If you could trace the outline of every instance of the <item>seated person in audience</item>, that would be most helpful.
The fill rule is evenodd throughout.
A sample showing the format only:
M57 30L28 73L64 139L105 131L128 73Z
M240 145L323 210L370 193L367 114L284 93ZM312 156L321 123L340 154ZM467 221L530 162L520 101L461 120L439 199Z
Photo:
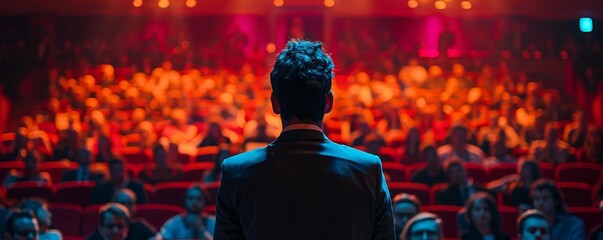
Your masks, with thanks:
M22 154L25 154L23 160L25 163L25 168L22 174L20 174L13 172L6 176L4 183L5 186L18 182L31 182L33 181L41 183L50 185L52 184L50 174L47 172L40 172L40 164L42 156L37 150L32 150L25 152L25 150L22 150Z
M517 220L517 224L518 234L519 240L547 240L551 238L551 228L550 223L546 216L539 210L532 209L528 210L520 215ZM565 239L563 238L557 238L560 239Z
M403 149L403 152L401 162L404 164L411 164L421 162L421 151L420 147L421 143L419 129L415 127L413 127L408 130L405 146Z
M463 160L457 157L452 157L447 159L444 165L444 168L448 178L448 187L444 190L438 193L436 197L436 204L449 205L464 206L471 195L477 192L483 191L487 192L487 190L474 184L471 179L467 177L466 171L463 165Z
M131 223L131 215L126 207L121 204L117 203L107 203L100 208L99 212L100 217L99 224L92 234L86 237L86 240L130 240L145 239L143 238L135 238L136 236L130 236L131 231L130 227Z
M18 208L23 211L27 211L33 214L38 222L39 232L39 239L44 240L61 240L63 237L60 231L55 229L51 229L52 223L52 214L48 209L48 205L44 200L36 198L25 198L19 203Z
M489 157L484 160L484 164L487 166L494 165L498 163L507 163L516 162L517 160L513 155L509 154L509 151L505 145L504 141L496 141L491 145L494 145L490 148L493 150L493 156Z
M545 139L533 141L530 148L530 154L538 161L542 161L549 162L557 164L569 161L569 145L565 142L558 139L558 134L559 130L556 122L547 122L545 130Z
M104 180L104 174L99 172L92 171L90 168L91 158L91 154L89 150L85 148L80 148L77 153L76 159L79 164L78 168L74 170L68 170L64 171L61 178L61 182L74 181L91 181L96 182Z
M468 131L466 127L458 125L451 128L450 133L450 144L443 145L436 150L441 160L442 159L448 159L449 157L456 156L460 158L466 162L470 162L481 163L484 158L484 154L482 150L478 147L467 142L468 135Z
M58 136L58 142L53 151L52 161L53 160L73 159L78 148L79 142L79 133L76 129L75 122L69 118L68 125L67 129L60 130Z
M207 132L198 147L213 146L220 146L218 145L223 144L225 143L230 145L231 141L228 137L223 134L223 132L222 128L218 122L211 122L208 126Z
M559 190L553 181L548 179L540 179L532 184L530 193L534 207L542 212L550 223L552 223L551 230L551 239L586 239L586 229L584 221L574 215L567 212L566 210Z
M147 198L143 184L137 181L128 179L125 168L125 163L119 157L113 157L108 163L109 171L110 175L108 180L104 182L100 182L92 189L91 200L91 204L99 204L106 203L110 202L111 198L114 194L116 192L124 188L127 188L133 191L136 195L137 199L139 203L147 203Z
M156 144L153 149L153 153L155 164L153 165L146 165L145 170L140 173L140 179L147 183L151 184L155 184L163 182L178 181L182 180L182 170L181 166L174 164L169 164L167 157L167 152L161 144Z
M170 114L171 121L170 125L164 127L161 136L167 138L171 144L182 145L187 145L194 144L197 140L196 141L197 133L197 128L194 126L187 123L188 119L186 111L177 107L176 109L172 110Z
M588 129L590 127L587 121L587 117L585 111L581 110L577 110L573 115L573 121L565 126L563 134L563 140L573 147L577 148L581 148L585 142Z
M461 240L484 240L489 239L502 240L510 240L510 237L506 234L502 232L500 224L501 219L496 205L496 201L490 194L483 192L478 192L473 194L462 211L467 225L466 229L462 229L460 236Z
M535 161L528 159L521 159L517 166L517 172L519 173L509 175L493 181L488 184L488 189L495 192L503 192L510 201L511 205L520 207L526 210L532 207L532 201L530 197L530 187L532 183L541 178L541 173L537 163Z
M436 215L432 213L426 212L421 212L409 220L405 226L403 232L399 236L399 240L420 240L424 239L435 240L442 240L443 238L442 220Z
M145 219L137 219L132 217L129 226L128 238L133 239L147 239L155 237L156 232L155 228L148 223ZM127 208L131 216L135 216L136 204L136 195L130 189L124 188L116 193L112 200L112 202L121 204Z
M15 140L11 142L9 146L4 149L6 155L4 155L2 160L5 161L12 161L17 160L20 158L21 150L27 149L27 145L29 141L29 140L26 133L26 129L22 127L16 130L15 133Z
M439 159L435 148L431 145L428 145L422 149L422 160L426 163L426 167L420 170L413 175L411 181L413 182L425 184L431 186L438 183L443 183L448 181L447 177L443 167Z
M598 163L603 165L603 148L599 147L603 145L603 129L594 126L590 127L584 145L584 150L582 156L582 160L588 162L593 162Z
M162 238L167 240L172 239L213 239L215 223L215 217L211 216L206 216L202 211L205 205L207 196L205 195L203 190L199 184L194 184L185 191L185 201L184 203L185 213L177 215L167 220L160 230L160 234Z
M39 227L38 222L32 213L28 212L18 211L14 211L10 213L6 222L6 232L3 239L10 240L33 239L37 240L39 233Z
M34 147L37 149L43 149L47 153L52 153L52 148L48 136L46 132L41 130L40 129L37 122L33 118L29 116L24 116L20 125L26 129L27 136L29 140L34 142Z
M394 225L395 223L396 236L399 236L402 232L407 222L414 216L419 213L421 202L416 196L409 194L401 193L396 195L393 199Z

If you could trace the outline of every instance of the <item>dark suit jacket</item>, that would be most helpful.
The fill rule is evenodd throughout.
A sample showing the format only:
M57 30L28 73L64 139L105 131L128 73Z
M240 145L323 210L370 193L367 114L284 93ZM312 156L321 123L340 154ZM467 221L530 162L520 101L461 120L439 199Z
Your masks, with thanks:
M345 239L395 239L391 199L383 174L380 159L376 156L345 146L331 142L322 132L311 130L291 130L283 132L279 138L267 147L258 149L226 159L222 166L222 176L217 205L217 223L215 231L215 239Z
M78 169L73 169L75 170L70 170L62 172L61 182L75 181L79 180L77 179ZM88 181L92 181L97 182L101 181L104 179L104 175L102 173L94 172L90 171L88 175Z
M462 197L461 192L458 185L449 185L449 187L442 191L436 194L436 204L448 205L465 206L466 201L468 200L470 196ZM494 195L486 189L480 186L473 185L475 189L473 193L481 191L489 193L496 199Z

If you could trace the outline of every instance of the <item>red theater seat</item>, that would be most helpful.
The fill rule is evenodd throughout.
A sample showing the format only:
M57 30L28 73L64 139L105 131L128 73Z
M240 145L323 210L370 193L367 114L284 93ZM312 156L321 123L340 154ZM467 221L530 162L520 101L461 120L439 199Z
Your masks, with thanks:
M12 169L19 170L23 169L24 167L24 162L15 160L16 161L12 161L0 162L0 177L2 177L2 179L0 180L4 181L4 179Z
M387 162L383 162L383 168L384 174L387 180L391 182L401 182L406 180L405 173L405 169L403 165L399 163Z
M184 179L186 181L202 181L204 176L207 171L210 171L214 169L215 165L213 162L201 162L197 163L191 163L184 165L182 171L183 169Z
M463 164L467 172L467 176L471 178L476 182L482 184L484 184L488 182L486 171L483 165L482 164L474 163L470 163L468 162Z
M51 203L48 207L50 211L53 215L52 223L53 227L61 231L64 236L81 236L81 228L83 209L81 206L71 204L61 203Z
M430 187L424 184L408 182L389 182L388 185L390 192L392 198L396 196L397 194L402 193L406 193L411 194L417 196L420 200L423 205L430 203L429 199Z
M421 163L417 163L409 165L406 165L406 176L408 181L411 181L415 173L421 170L426 167L426 163L422 162Z
M504 206L498 206L499 214L500 212L501 226L501 230L505 233L507 233L511 238L515 238L517 235L517 226L516 221L519 215L518 209L516 207Z
M98 205L92 205L85 208L83 213L82 226L82 232L81 236L87 236L93 233L94 230L97 226L100 219L100 215L99 211L100 207L104 204L100 204Z
M383 162L400 162L400 151L399 153L398 149L389 147L381 147L379 150L379 151L378 155Z
M63 182L58 184L55 195L52 202L63 203L68 203L83 206L87 205L90 201L91 194L92 190L96 183L91 181L83 182L73 181L68 182Z
M601 165L594 163L564 163L557 166L555 173L555 180L563 182L579 182L589 184L593 184L597 182L601 177Z
M159 183L154 186L155 191L154 192L154 196L152 199L152 203L169 205L176 206L182 206L184 202L184 195L187 188L191 186L191 182L168 182L164 183Z
M439 216L442 220L442 226L445 238L457 238L458 236L457 215L459 211L463 208L459 206L439 205L429 205L424 207L420 210L433 213Z
M157 229L160 229L163 224L170 218L185 211L183 208L175 206L158 204L141 204L136 206L136 217L142 218L149 222L153 226Z
M580 218L585 222L587 230L586 232L587 234L597 226L600 224L603 224L603 212L599 211L597 208L593 207L570 207L569 209L568 207L568 212L572 213L579 217Z
M587 184L583 183L573 182L557 182L556 184L560 191L564 197L565 204L570 207L585 207L592 206L592 195L591 186Z
M126 163L135 164L145 164L152 163L152 161L151 154L145 151L140 147L124 147L119 149L120 155L125 159Z
M542 177L550 179L554 179L554 166L552 163L542 162L538 162L538 165L540 169Z
M430 196L429 194L431 204L436 204L437 200L438 193L448 188L448 183L439 183L432 186L431 185L430 192Z
M195 162L209 162L213 163L218 154L219 150L219 147L215 146L207 146L205 147L201 147L197 149L197 153L195 158Z
M50 175L53 183L57 183L61 181L62 175L65 170L72 170L77 168L77 164L67 160L62 160L64 161L60 161L42 162L40 165L40 171L44 172L48 172Z
M508 175L515 174L517 171L517 163L500 163L490 167L487 171L487 180L490 181L496 180Z
M50 185L43 183L35 181L31 181L27 182L18 182L11 185L7 188L6 193L7 198L19 200L23 198L32 197L36 197L44 199L48 201L53 198L54 193L54 189Z

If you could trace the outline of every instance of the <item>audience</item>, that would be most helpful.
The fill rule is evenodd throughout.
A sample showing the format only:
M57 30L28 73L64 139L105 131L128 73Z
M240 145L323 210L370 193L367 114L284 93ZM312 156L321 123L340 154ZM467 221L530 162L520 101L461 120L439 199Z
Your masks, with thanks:
M181 167L179 164L175 163L170 164L168 160L167 152L163 146L158 144L153 147L153 159L155 160L155 164L147 164L144 169L140 174L139 178L145 182L145 183L154 184L165 182L176 181L180 181L183 179L183 175Z
M450 144L447 144L440 147L437 150L440 159L448 159L449 157L456 156L466 162L470 162L481 163L485 157L483 151L478 147L467 142L468 135L468 131L466 127L458 125L451 128L450 133Z
M142 219L137 219L132 217L130 221L128 235L129 239L147 239L155 237L156 230L146 220ZM136 204L136 195L130 189L124 188L116 193L112 200L112 202L121 204L127 208L131 216L135 216Z
M90 168L91 158L91 154L89 150L84 148L78 150L76 155L76 159L79 164L78 168L74 170L67 170L63 172L61 179L62 182L73 181L83 182L88 181L98 182L104 180L104 174L99 172L94 171Z
M99 213L100 217L99 224L92 234L86 237L86 240L129 240L142 239L140 238L135 238L130 236L131 215L126 207L118 203L107 203L100 208Z
M422 149L422 160L426 163L426 167L418 171L412 176L411 181L413 182L425 184L431 186L438 183L443 183L448 181L448 179L441 162L438 157L436 150L433 146L428 145Z
M19 240L23 239L34 240L38 240L39 232L39 227L38 222L34 216L29 212L17 211L13 211L8 217L6 224L6 232L3 237L7 240Z
M213 235L215 223L215 218L206 215L201 212L207 201L207 197L202 188L198 184L194 184L186 190L184 203L185 213L179 214L167 220L161 229L160 234L163 239L213 239Z
M480 240L493 239L498 240L502 239L506 240L510 240L510 237L501 230L500 221L501 221L499 212L494 198L487 193L483 192L477 192L471 196L464 210L464 216L468 226L460 235L460 238L464 240Z
M124 188L127 188L133 191L136 195L138 203L147 203L147 198L143 184L135 180L128 179L125 168L125 163L121 159L114 157L108 162L109 172L109 179L106 181L97 183L95 187L92 190L91 200L91 204L99 204L106 203L110 202L111 198L115 193Z
M530 147L530 154L538 161L550 162L556 164L557 164L569 161L569 145L565 142L559 140L558 135L559 130L557 122L547 122L545 130L545 136L543 140L539 140L533 141Z
M48 172L41 172L40 170L41 154L36 150L27 151L23 150L21 154L26 154L23 160L25 163L25 168L22 174L17 175L16 176L14 172L5 177L4 184L6 186L18 182L38 182L44 184L51 185L52 183L50 175Z
M530 197L530 185L541 177L541 173L537 163L535 161L528 159L521 159L517 166L517 174L512 174L496 180L489 183L487 188L495 192L502 192L509 201L512 206L517 206L526 210L532 207L532 200Z
M52 215L48 208L47 204L44 200L35 198L25 198L19 203L18 208L22 211L26 211L31 213L36 219L38 223L39 234L38 236L40 240L59 240L63 239L62 233L58 230L54 229L51 229L52 223Z
M395 223L396 236L399 236L402 232L407 222L414 216L419 213L421 204L420 200L416 196L409 194L401 193L394 196L393 201L394 225Z
M428 212L421 212L409 220L404 228L403 232L399 237L399 239L404 240L420 240L424 239L435 240L443 240L442 220L436 215Z
M519 240L547 240L551 238L551 227L548 219L543 213L538 210L532 209L533 210L528 210L520 215L517 220L517 224L518 234ZM564 238L553 238L554 239L566 239Z
M586 239L586 228L583 220L566 211L560 192L556 185L552 180L546 179L540 179L532 184L530 193L534 207L543 213L546 218L551 223L551 232L550 234L552 239Z
M448 187L444 190L436 194L436 203L439 204L448 205L465 206L470 196L477 192L483 191L487 192L487 190L473 183L472 179L468 178L467 175L466 170L463 165L463 160L457 157L452 157L446 160L444 167L448 180Z

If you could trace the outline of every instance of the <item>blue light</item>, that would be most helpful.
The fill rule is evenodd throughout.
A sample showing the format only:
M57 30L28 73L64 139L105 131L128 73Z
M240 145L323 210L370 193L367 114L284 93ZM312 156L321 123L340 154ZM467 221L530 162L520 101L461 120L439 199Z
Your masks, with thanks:
M579 24L581 32L592 32L593 28L593 22L591 18L586 17L584 18L580 18Z

